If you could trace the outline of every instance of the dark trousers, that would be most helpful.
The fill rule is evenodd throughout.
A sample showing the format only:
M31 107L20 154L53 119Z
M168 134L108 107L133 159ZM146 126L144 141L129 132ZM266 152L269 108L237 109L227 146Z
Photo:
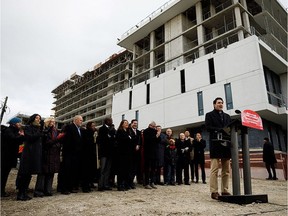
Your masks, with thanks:
M184 181L185 183L189 183L189 163L188 163L184 161L178 160L177 164L176 165L176 180L178 184L182 184L183 183L182 176L182 172L184 169Z
M265 163L268 174L269 175L268 178L276 178L276 174L275 165L274 163ZM272 172L271 174L271 170L272 168ZM273 172L273 177L272 175Z
M195 161L194 160L190 160L190 165L189 163L190 167L191 175L191 180L194 181L195 171L196 171L195 168Z
M144 184L145 186L151 184L153 184L155 181L155 171L156 167L155 164L155 160L153 159L148 158L147 160L145 157L144 165L145 163L144 167L145 171L144 169Z
M112 163L112 159L108 157L101 157L100 160L100 178L98 186L98 188L102 188L109 187L109 180L111 168Z
M200 165L202 177L202 182L206 182L205 166L205 164L201 163L200 164L196 162L195 163L195 170L196 182L198 182L199 178L199 169L198 171L199 165Z
M35 186L35 193L39 192L46 193L52 193L52 187L54 175L54 173L49 173L45 174L38 174Z
M164 183L170 184L174 184L175 182L175 169L176 169L175 165L170 164L166 163L168 164L165 164L164 169Z
M63 157L63 175L61 176L62 180L62 192L73 191L71 190L76 189L79 187L80 175L81 174L80 169L80 162L79 157L75 154L68 154Z
M25 194L26 194L32 177L32 175L27 173L23 174L22 173L20 174L18 173L17 179L18 195Z
M2 163L1 168L1 195L5 194L5 189L8 177L11 170L11 167L9 166L4 166Z

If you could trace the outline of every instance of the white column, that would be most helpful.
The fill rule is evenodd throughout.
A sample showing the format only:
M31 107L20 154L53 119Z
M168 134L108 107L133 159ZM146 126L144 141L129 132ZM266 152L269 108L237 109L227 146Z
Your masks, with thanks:
M245 12L242 13L243 24L246 30L250 33L251 33L250 24L249 17L247 13ZM247 4L246 0L240 0L240 2L247 11ZM245 37L247 37L250 35L247 33L246 32Z
M242 26L242 22L240 9L239 7L235 7L234 10L236 22L236 27ZM244 39L244 35L243 30L239 30L238 33L238 38L239 40L243 40ZM237 3L239 2L237 0L233 0L234 4Z
M196 18L197 24L200 24L197 28L197 33L198 45L200 45L204 43L204 33L205 33L203 25L201 25L201 24L203 21L203 13L201 1L200 1L196 3L195 7L196 11ZM205 54L205 50L203 46L202 46L200 47L199 48L199 56L204 56Z
M155 48L156 44L155 31L152 31L150 34L150 50L153 50ZM150 53L150 68L153 68L155 64L155 53L156 52L152 51ZM150 70L150 77L151 79L154 75L154 70Z

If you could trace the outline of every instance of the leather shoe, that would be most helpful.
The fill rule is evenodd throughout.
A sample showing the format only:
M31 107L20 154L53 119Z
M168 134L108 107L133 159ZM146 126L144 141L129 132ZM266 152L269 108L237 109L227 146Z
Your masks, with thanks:
M62 191L61 194L68 195L71 193L68 191Z
M109 191L113 189L110 187L104 187L104 190L109 190Z
M217 200L218 200L219 196L219 193L217 192L213 193L211 193L211 198Z
M232 195L228 192L222 192L221 195L223 196L225 196Z

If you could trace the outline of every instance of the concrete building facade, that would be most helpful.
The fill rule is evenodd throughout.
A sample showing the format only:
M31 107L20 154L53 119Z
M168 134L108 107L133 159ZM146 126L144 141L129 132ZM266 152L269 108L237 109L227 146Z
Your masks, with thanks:
M277 0L266 1L262 0L188 0L171 0L126 32L117 44L133 53L132 72L127 88L113 96L112 115L114 122L119 122L123 119L139 119L139 129L145 128L153 120L164 128L172 128L176 137L179 132L187 129L194 133L201 131L206 139L207 134L204 126L205 114L213 109L212 100L220 95L225 101L225 112L237 119L236 109L243 110L248 109L256 111L263 119L264 131L249 130L249 143L251 147L258 148L262 147L263 137L269 136L276 150L287 151L287 28L287 13Z
M72 122L74 116L78 115L82 115L84 124L90 121L95 122L97 126L102 125L105 118L111 116L112 108L112 98L114 93L122 90L128 87L128 80L132 75L131 71L132 67L130 62L132 58L132 54L126 50L110 56L104 63L100 63L95 66L93 70L85 72L83 75L72 74L70 78L65 81L52 91L55 99L54 106L55 115L59 129L63 125Z

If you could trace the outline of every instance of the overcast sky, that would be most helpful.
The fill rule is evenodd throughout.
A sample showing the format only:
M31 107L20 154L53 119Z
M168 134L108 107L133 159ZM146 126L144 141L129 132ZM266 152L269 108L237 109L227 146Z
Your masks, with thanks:
M75 0L1 0L1 109L6 96L8 96L8 109L1 124L6 123L9 119L19 113L30 115L37 112L44 117L50 117L54 99L51 91L67 79L75 72L80 75L106 59L113 54L124 49L117 45L117 39L128 30L168 1L167 0ZM287 1L281 0L281 1L287 9Z

